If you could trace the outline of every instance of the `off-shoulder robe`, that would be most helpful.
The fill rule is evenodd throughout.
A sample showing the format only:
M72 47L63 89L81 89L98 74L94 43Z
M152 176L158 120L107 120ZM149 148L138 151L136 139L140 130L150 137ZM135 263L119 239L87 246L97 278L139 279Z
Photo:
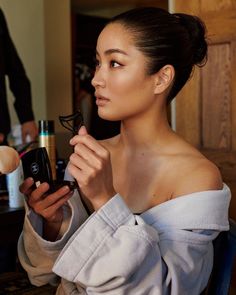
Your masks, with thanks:
M96 212L88 216L77 191L73 195L64 211L65 220L62 226L58 240L54 242L47 241L42 238L42 219L26 206L26 214L24 228L18 243L18 252L21 263L26 270L32 283L39 286L47 283L58 284L57 294L87 294L96 295L100 294L113 295L153 295L164 294L179 295L200 294L207 284L212 269L213 259L213 250L212 241L217 236L219 232L228 230L228 209L231 195L228 187L224 184L223 189L198 192L182 196L163 203L148 210L140 215L136 215L131 212L119 194L115 196Z

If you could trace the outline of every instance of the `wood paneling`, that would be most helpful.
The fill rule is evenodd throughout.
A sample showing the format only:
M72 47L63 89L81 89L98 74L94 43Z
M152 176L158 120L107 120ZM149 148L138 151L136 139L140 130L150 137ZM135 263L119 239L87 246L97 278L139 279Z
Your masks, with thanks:
M173 12L187 13L197 15L200 10L201 2L202 1L190 0L192 1L180 0L173 0L172 3L173 8Z
M231 77L232 75L231 84L231 90L232 96L231 107L232 131L232 150L236 151L236 109L236 41L232 41L234 42L231 42ZM236 172L235 174L235 179L236 177Z
M230 9L225 11L221 10L220 12L211 12L199 14L204 20L207 26L208 36L209 42L212 43L226 42L236 40L236 34L235 30L236 26L235 24L236 20L236 14L235 9Z
M220 12L223 10L236 9L236 1L234 0L200 0L200 13L204 13L205 11L210 12Z
M202 124L201 128L202 132L202 139L201 148L220 149L230 150L231 146L231 91L230 87L231 77L230 54L230 46L229 42L224 44L217 44L209 46L208 53L208 62L202 69L201 73L202 87ZM213 87L209 87L209 85L213 85Z

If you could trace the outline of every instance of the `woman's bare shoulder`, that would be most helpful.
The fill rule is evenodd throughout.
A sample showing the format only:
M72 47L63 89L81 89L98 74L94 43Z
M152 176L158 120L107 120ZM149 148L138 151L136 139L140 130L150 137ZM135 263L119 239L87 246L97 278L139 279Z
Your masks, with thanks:
M198 152L193 152L186 155L181 155L177 162L178 162L177 167L179 166L179 169L176 169L177 177L176 185L175 185L172 197L174 198L180 196L193 193L195 192L211 190L222 190L223 184L221 174L217 166L212 162Z

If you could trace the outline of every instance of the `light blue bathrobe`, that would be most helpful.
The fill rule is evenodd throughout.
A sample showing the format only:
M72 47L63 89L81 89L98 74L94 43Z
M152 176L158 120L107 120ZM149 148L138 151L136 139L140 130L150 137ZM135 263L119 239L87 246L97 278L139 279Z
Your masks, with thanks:
M198 295L206 286L212 269L213 259L213 252L212 241L220 231L228 230L228 210L230 199L230 190L225 184L222 190L203 191L182 196L154 207L140 215L134 215L125 204L121 196L117 194L98 211L88 217L80 199L78 192L75 192L64 211L65 218L57 241L51 242L42 239L42 219L26 206L26 214L23 232L19 240L18 249L19 259L26 270L32 283L39 286L47 283L58 284L57 294L124 295L156 295L160 294L183 295Z

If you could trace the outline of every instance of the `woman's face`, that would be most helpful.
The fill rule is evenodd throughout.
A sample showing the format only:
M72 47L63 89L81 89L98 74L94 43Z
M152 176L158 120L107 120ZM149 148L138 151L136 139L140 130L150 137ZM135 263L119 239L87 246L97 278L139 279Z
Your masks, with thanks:
M105 27L98 38L97 47L97 62L96 71L92 83L95 88L96 103L98 107L98 115L104 119L111 120L123 120L140 114L153 107L153 104L155 100L154 89L155 82L154 77L146 74L147 70L147 59L141 51L136 48L130 32L121 25L122 24L114 23Z

